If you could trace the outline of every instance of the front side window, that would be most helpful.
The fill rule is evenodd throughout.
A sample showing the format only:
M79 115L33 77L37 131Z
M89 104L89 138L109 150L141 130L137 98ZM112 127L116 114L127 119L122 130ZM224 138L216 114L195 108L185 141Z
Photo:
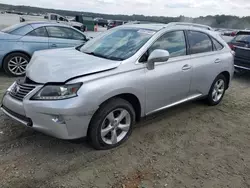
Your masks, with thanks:
M81 51L85 53L104 58L108 59L117 60L124 60L134 55L155 33L156 32L153 30L144 29L136 28L121 28L109 32L91 40L84 45L80 50Z
M84 40L87 38L84 35L70 28L62 27L50 26L52 27L47 27L47 32L48 30L49 37L57 38L61 38L75 40Z
M149 54L156 49L161 49L166 50L170 53L170 57L174 57L187 55L186 54L186 45L184 33L183 31L174 31L165 34L158 39L157 40L149 49L148 52Z
M209 52L213 51L213 47L212 42L210 38L207 34L201 32L193 31L188 31L188 37L190 48L190 50L191 54L195 54Z
M27 34L29 36L44 37L48 37L47 32L45 28L46 27L42 27L38 28L34 30Z

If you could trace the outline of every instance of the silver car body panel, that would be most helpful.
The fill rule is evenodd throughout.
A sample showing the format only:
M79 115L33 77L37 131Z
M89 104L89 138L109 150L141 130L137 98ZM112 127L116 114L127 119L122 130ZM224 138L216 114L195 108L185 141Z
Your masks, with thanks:
M22 102L18 102L13 98L6 94L3 100L3 105L13 110L17 113L25 114L25 116L32 119L34 129L41 131L59 138L69 139L82 137L86 136L91 119L101 104L110 98L124 94L129 94L135 96L139 101L141 109L141 117L199 97L207 95L214 80L220 73L225 72L230 75L230 80L232 79L234 68L233 56L230 49L220 36L215 32L187 26L171 26L160 24L151 24L149 25L139 24L137 25L124 25L113 29L118 29L122 27L135 27L155 30L156 32L148 41L144 46L131 57L123 61L113 61L96 57L82 53L72 48L57 50L36 52L33 57L27 71L27 76L32 80L39 83L33 91L28 94ZM157 39L165 33L173 30L192 30L204 32L215 38L224 45L223 49L219 51L184 56L171 58L166 62L156 63L154 70L148 70L145 63L139 63L138 60ZM82 86L78 91L78 96L70 99L54 101L35 101L30 99L44 84L49 82L64 82L68 84L83 82ZM56 117L61 117L63 122L56 121Z

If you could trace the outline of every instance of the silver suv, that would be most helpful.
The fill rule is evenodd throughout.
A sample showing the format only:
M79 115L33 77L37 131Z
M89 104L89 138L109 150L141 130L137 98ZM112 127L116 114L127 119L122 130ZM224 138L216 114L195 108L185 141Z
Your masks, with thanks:
M206 29L197 27L190 24L181 25L175 24L142 24L124 25L110 30L89 41L82 47L59 49L35 52L27 68L26 77L17 81L10 86L3 98L2 109L4 113L28 127L62 139L74 139L87 136L94 148L99 149L107 149L115 147L127 140L131 133L134 123L142 117L194 99L205 98L209 105L216 105L221 102L225 92L228 88L234 72L234 56L227 44L218 34Z

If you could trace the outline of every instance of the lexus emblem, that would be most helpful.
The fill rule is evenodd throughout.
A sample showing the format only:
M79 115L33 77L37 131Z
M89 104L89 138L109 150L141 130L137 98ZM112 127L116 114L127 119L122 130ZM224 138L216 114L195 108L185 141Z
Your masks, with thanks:
M20 89L21 88L17 85L13 88L13 92L14 94L18 93L18 92Z

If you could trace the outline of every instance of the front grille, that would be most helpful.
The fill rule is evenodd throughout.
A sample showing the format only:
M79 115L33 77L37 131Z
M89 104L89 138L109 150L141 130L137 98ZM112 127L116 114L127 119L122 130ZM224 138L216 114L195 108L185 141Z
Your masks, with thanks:
M16 84L12 87L10 92L9 94L14 98L18 100L22 101L25 96L27 96L27 94L31 92L35 87L36 86L32 85L16 82Z

